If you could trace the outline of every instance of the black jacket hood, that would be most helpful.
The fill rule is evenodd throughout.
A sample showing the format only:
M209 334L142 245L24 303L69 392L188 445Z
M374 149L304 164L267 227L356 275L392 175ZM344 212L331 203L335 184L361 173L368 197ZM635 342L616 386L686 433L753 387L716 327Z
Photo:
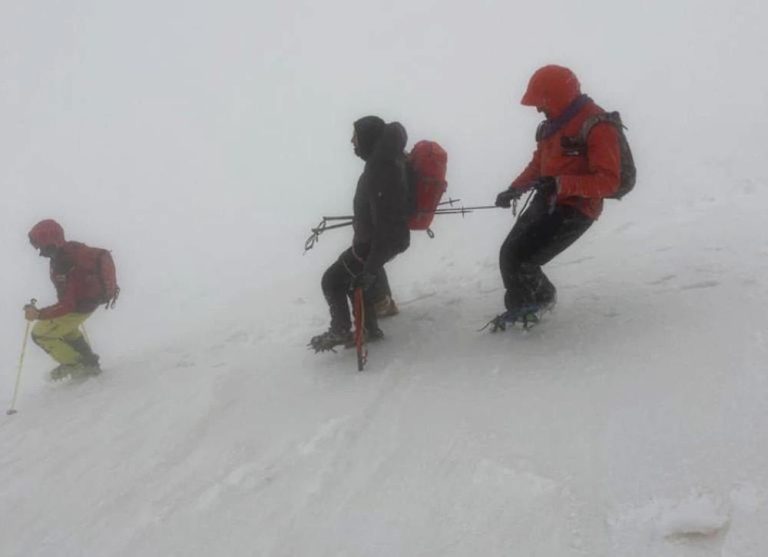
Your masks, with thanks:
M407 143L407 133L404 127L398 122L394 122L386 124L374 149L371 160L394 161L403 155L405 147Z
M354 152L361 158L366 161L370 158L373 153L380 138L384 131L386 124L382 119L376 116L367 116L354 121L354 128L357 139L357 145Z

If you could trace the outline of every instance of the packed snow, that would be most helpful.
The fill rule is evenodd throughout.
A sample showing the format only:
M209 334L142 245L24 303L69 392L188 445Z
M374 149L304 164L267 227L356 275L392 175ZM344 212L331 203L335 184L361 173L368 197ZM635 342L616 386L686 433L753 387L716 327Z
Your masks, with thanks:
M0 57L2 226L1 396L10 403L25 324L21 308L33 295L44 304L54 299L45 264L27 243L26 232L39 218L57 217L73 239L113 249L123 293L115 311L99 311L86 324L106 371L86 381L47 382L51 361L31 343L26 354L16 415L0 418L0 556L80 555L461 556L761 557L768 554L768 287L766 83L759 71L768 53L763 35L768 9L758 2L552 2L532 7L491 1L469 8L438 3L300 2L266 8L238 1L216 6L167 0L118 6L107 3L20 3L2 8ZM581 240L544 269L559 289L559 304L536 328L493 334L477 331L503 307L497 252L515 217L501 209L436 219L434 240L415 232L411 248L387 267L401 314L381 322L387 338L370 346L367 369L357 373L353 349L315 355L305 345L329 323L319 284L321 273L350 241L349 230L330 231L304 256L303 241L323 214L347 214L360 164L350 152L351 122L368 112L404 122L411 140L437 139L449 153L449 194L469 205L488 204L528 160L538 115L517 104L531 71L549 61L570 65L599 105L622 112L638 165L638 186L623 202L607 202L604 215Z

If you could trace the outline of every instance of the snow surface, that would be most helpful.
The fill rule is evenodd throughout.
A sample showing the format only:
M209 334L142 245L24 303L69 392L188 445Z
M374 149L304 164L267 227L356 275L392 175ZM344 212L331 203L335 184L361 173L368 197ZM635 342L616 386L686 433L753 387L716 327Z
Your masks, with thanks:
M82 382L46 383L50 361L33 346L28 349L17 415L0 419L0 555L539 556L760 557L768 554L768 296L766 80L758 71L768 54L763 35L768 9L757 2L544 3L533 8L488 2L469 9L432 2L385 5L343 2L265 8L237 2L219 6L168 1L117 6L86 2L5 5L2 30L2 231L2 289L0 393L11 395L23 327L19 308L31 296L50 302L45 265L26 244L26 230L38 219L55 215L73 238L113 248L125 291L118 310L94 315L87 328L107 367L102 376ZM623 202L608 202L605 214L581 241L546 268L559 290L558 308L532 331L476 332L503 303L496 254L513 218L499 210L437 220L434 240L415 234L409 251L390 264L391 283L403 313L381 324L388 337L371 348L368 369L358 374L353 352L313 355L304 345L329 319L318 285L321 272L350 240L347 231L329 232L309 255L300 254L304 239L321 214L347 211L359 164L349 152L350 122L371 111L404 121L412 139L437 138L450 151L450 192L471 204L486 204L527 160L537 117L515 103L532 69L551 60L572 65L599 104L623 111L639 167L638 189Z

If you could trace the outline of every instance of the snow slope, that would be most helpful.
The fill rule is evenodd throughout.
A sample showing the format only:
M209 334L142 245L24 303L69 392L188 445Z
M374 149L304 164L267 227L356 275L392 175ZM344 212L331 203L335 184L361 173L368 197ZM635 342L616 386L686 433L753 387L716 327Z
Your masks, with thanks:
M539 2L535 3L338 0L282 3L149 1L120 2L6 2L0 21L0 234L0 304L0 396L10 400L23 327L20 307L32 294L47 304L52 295L44 264L26 244L26 232L38 218L60 218L71 238L114 249L124 291L117 311L96 313L87 329L105 364L104 375L81 383L47 384L48 357L29 346L16 416L0 418L0 556L84 555L453 556L761 557L768 554L768 310L768 235L765 230L768 82L760 71L768 54L764 33L768 10L760 1ZM582 240L546 268L559 289L559 306L536 330L493 335L476 331L502 307L496 257L513 217L503 210L439 218L434 241L415 234L411 249L390 265L391 280L402 314L382 324L387 339L371 348L368 370L358 374L353 353L313 355L304 345L329 319L318 285L322 271L349 242L348 231L332 231L305 257L300 252L309 227L323 214L347 212L359 165L348 145L352 120L369 112L404 122L412 139L438 139L449 152L450 194L470 204L487 204L528 160L538 115L516 104L532 70L550 61L571 65L587 91L604 107L621 109L638 164L639 186L624 202L609 202L604 215Z
M371 347L368 370L356 373L353 351L315 356L303 348L309 336L326 326L326 315L317 295L304 279L259 291L245 305L260 308L162 351L120 359L100 377L83 383L26 388L19 415L0 423L0 500L4 509L2 555L481 555L759 556L768 548L764 525L768 515L768 405L766 401L768 348L768 242L752 234L768 196L746 180L726 200L703 195L655 217L655 227L641 226L624 218L631 200L613 206L585 240L551 265L551 276L561 286L559 307L537 329L494 334L475 332L499 307L501 294L494 257L478 255L459 239L465 226L500 235L510 217L501 212L440 226L435 241L416 238L414 248L393 265L392 276L403 313L385 324L387 340ZM725 214L733 216L726 233L706 224ZM428 261L415 272L406 263L417 251ZM332 247L321 244L310 257L330 257Z

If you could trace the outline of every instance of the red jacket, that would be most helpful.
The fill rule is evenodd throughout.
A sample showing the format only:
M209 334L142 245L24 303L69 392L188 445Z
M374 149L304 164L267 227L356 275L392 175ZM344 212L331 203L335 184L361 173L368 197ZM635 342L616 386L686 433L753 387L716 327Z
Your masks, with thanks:
M594 127L588 137L586 154L568 155L561 145L562 137L578 137L582 125L588 117L604 111L590 100L565 126L551 136L538 142L531 161L525 169L512 183L512 187L524 187L540 177L549 176L556 177L559 185L559 192L556 204L573 206L589 217L597 219L602 211L603 198L615 193L619 185L621 168L619 139L617 130L610 124L599 124Z
M50 277L57 291L58 303L40 310L39 319L44 320L57 318L73 312L82 313L92 313L98 306L100 302L83 299L82 294L84 290L82 286L85 280L82 270L76 265L78 251L87 246L78 242L66 242L50 260Z

